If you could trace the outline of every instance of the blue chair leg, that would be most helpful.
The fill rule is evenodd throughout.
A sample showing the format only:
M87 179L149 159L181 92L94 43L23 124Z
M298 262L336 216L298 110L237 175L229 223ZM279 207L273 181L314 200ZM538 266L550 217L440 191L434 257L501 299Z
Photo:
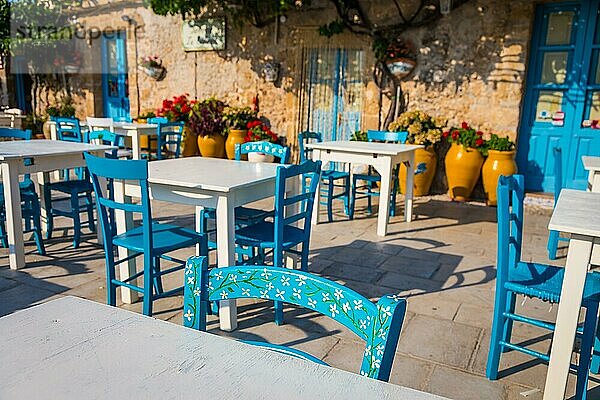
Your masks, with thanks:
M111 306L116 306L116 297L117 285L113 281L115 278L115 268L113 254L106 254L106 267L107 289L107 304Z
M583 332L583 336L581 346L579 364L577 370L577 376L576 393L575 398L585 400L587 396L587 384L589 376L590 366L590 362L592 354L592 348L595 337L598 314L598 302L591 302L587 305Z
M154 261L153 265L154 273L153 271L154 276L153 283L156 294L162 294L164 291L162 282L162 278L160 274L160 257L154 257Z
M505 321L503 330L502 335L502 340L507 343L510 342L512 333L513 323L514 323L513 319L507 318ZM510 313L514 313L516 304L516 294L507 290L506 295L506 310ZM507 348L503 348L503 352L509 351L511 350Z
M559 232L557 231L551 231L549 232L547 248L548 250L548 256L550 260L555 260L558 246L559 236Z
M367 212L368 214L372 214L372 183L368 183L367 188L367 193L368 191L367 198Z
M73 221L73 232L74 230L73 247L77 249L80 243L81 225L79 209L79 198L77 192L72 192L70 197L71 205L71 209Z
M353 221L355 208L356 192L356 180L354 177L353 182L351 188L350 198L349 213L349 219Z
M40 255L45 255L45 247L43 241L41 227L41 211L38 202L31 201L31 206L33 213L32 218L34 239L36 243L37 250Z
M592 373L596 374L600 373L600 324L598 324L596 328L596 332L594 342L592 354L591 368L590 369Z
M94 209L92 197L91 192L87 192L89 193L86 193L86 204L88 219L88 226L91 232L95 232L96 231L94 219L94 214L93 209Z
M507 306L506 302L508 297L506 291L502 290L505 293L496 293L492 328L490 340L490 344L486 369L486 377L491 380L496 380L498 376L498 371L500 358L502 351L502 347L500 343L503 337L505 330L506 318L503 313L507 310Z
M302 244L301 261L301 270L305 272L308 272L308 264L309 248L309 244L305 242Z
M144 249L144 270L143 279L144 283L143 304L143 314L147 316L152 316L153 290L154 273L153 262L152 258L150 254L150 249Z
M46 222L46 239L51 239L53 230L53 215L51 195L51 191L48 187L48 185L44 185L45 199L45 207L47 211Z
M0 243L4 249L8 247L7 239L7 235L5 226L5 222L4 217L0 222Z
M279 326L284 324L283 306L283 302L279 301L274 301L275 319L275 324Z
M344 194L343 198L345 211L346 215L350 214L349 208L350 196L350 177L348 176L344 178Z
M332 222L333 218L332 211L333 204L334 188L334 183L332 179L328 180L327 203L327 208L328 222Z

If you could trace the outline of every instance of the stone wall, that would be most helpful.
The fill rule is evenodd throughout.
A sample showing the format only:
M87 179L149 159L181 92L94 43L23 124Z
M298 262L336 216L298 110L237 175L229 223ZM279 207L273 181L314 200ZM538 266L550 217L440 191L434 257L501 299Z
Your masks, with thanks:
M254 96L259 95L262 113L270 119L274 130L294 145L298 127L298 111L301 86L302 47L344 47L365 49L366 58L362 129L376 129L380 119L377 88L371 80L373 57L369 41L348 33L329 39L319 36L317 32L318 25L335 19L335 14L327 2L315 1L310 12L291 13L284 23L260 30L247 26L240 30L228 25L226 50L217 52L183 52L181 42L181 17L159 17L137 3L112 4L111 9L81 17L87 25L128 30L127 44L131 114L153 110L160 106L162 99L186 92L199 99L214 95L233 105L249 105ZM533 16L534 4L527 0L505 2L479 0L468 2L430 26L408 31L404 36L413 41L419 53L417 69L401 84L410 109L418 108L447 119L452 126L465 120L482 129L515 137L518 128L527 54ZM70 79L75 88L79 116L102 114L102 92L99 74ZM136 40L138 58L155 54L161 57L167 70L165 79L157 82L136 68ZM378 23L393 19L397 14L387 0L364 2ZM262 76L263 64L271 60L281 63L281 78L275 84L266 82ZM120 19L125 13L137 21L136 38L133 27ZM90 62L100 62L95 56ZM388 100L383 105L385 114Z

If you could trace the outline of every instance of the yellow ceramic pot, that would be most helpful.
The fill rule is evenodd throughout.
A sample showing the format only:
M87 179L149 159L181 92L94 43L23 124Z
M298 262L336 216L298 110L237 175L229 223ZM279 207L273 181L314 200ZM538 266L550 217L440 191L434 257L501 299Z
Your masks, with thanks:
M246 130L230 129L225 143L225 147L227 158L232 160L235 159L235 148L236 144L240 144L244 143L247 131Z
M189 129L187 125L185 125L183 133L182 142L181 147L182 145L181 153L183 157L188 157L195 156L199 154L198 143L196 136Z
M504 151L488 150L488 157L483 165L482 172L482 177L484 189L488 200L488 205L497 205L497 186L498 180L501 175L507 176L517 173L517 166L515 160L516 151Z
M453 201L468 201L476 183L479 178L483 161L483 157L479 151L473 148L466 148L462 145L453 143L445 157L445 167L449 190L449 195Z
M225 140L223 135L219 134L210 134L208 135L198 135L197 141L200 153L203 157L218 158L224 158L225 154Z
M416 170L420 165L425 164L425 170L414 176L413 196L424 196L428 194L434 177L437 165L437 156L432 146L423 149L421 148L415 151L415 164L413 168ZM405 193L405 186L407 170L405 165L401 163L399 174L399 185L401 193Z

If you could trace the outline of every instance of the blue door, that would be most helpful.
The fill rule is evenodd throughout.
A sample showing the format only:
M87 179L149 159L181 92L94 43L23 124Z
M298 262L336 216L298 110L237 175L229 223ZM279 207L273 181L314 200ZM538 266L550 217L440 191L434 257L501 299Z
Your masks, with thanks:
M304 129L322 133L324 140L348 140L354 132L360 129L361 122L362 97L364 90L364 55L362 50L327 48L314 48L307 50L305 98L303 99Z
M104 116L115 118L129 117L129 110L130 106L129 101L128 75L126 49L126 33L123 31L114 31L110 32L105 32L102 37L102 79Z
M524 105L519 136L518 157L519 169L526 175L526 188L531 191L552 192L555 186L553 148L561 147L563 155L563 164L562 168L566 186L570 188L585 189L587 176L581 162L581 155L600 155L600 130L593 129L593 120L600 120L600 67L599 63L600 35L598 12L600 0L582 2L558 3L539 5L536 10L535 28L532 40Z

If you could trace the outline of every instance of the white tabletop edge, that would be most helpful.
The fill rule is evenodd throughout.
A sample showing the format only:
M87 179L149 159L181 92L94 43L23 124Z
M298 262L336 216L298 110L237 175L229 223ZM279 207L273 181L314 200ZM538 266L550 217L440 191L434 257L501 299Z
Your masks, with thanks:
M103 151L115 149L117 147L110 145L102 145L41 139L26 141L10 141L0 142L0 160L5 160L23 158L56 156L81 153L92 151Z
M585 170L592 171L600 171L600 157L596 156L582 156L582 160L583 164Z
M404 152L413 151L420 148L424 148L423 145L404 144L394 143L369 142L359 141L326 141L324 142L319 142L307 143L305 146L312 149L359 153L371 154L394 155Z
M562 189L548 225L548 229L561 232L594 237L600 237L600 193L589 192L585 191L570 189Z

